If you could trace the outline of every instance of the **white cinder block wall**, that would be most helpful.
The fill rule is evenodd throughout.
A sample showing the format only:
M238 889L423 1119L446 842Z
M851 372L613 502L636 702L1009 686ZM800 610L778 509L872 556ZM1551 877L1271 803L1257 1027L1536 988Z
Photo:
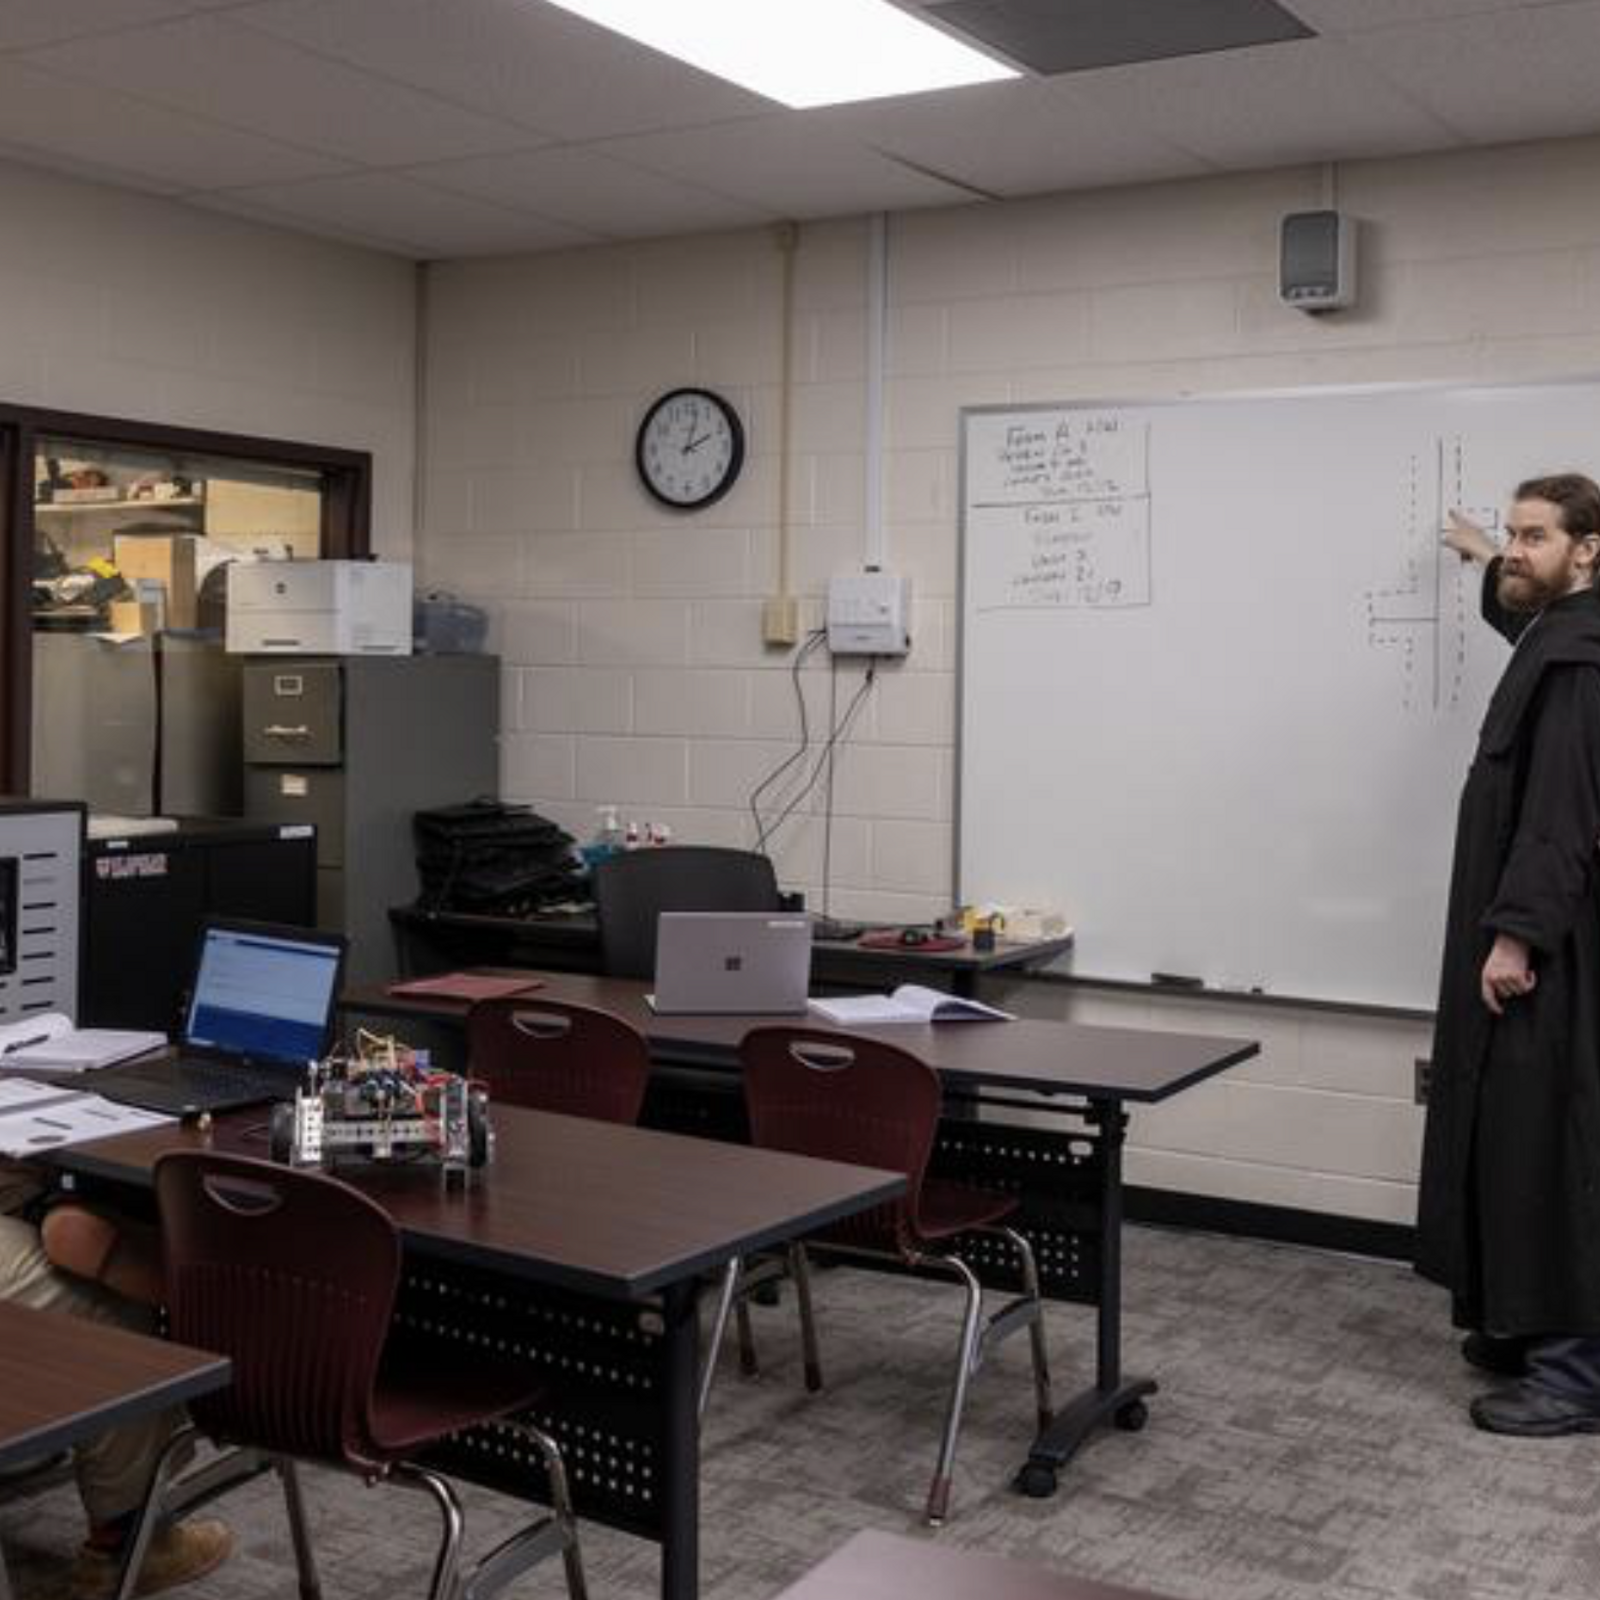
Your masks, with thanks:
M909 919L941 910L951 894L957 412L965 404L1419 379L1508 380L1600 372L1600 140L1355 164L1340 171L1339 202L1364 223L1361 308L1320 321L1280 308L1274 296L1277 219L1321 202L1321 171L1308 168L897 216L890 224L886 480L888 561L916 582L915 646L908 662L882 673L838 761L829 874L834 912ZM758 610L775 577L780 268L773 237L755 232L433 268L428 278L422 562L426 578L490 605L507 668L502 789L587 834L600 801L671 824L680 840L748 844L750 788L793 748L797 729L786 655L762 649ZM1411 1105L1414 1058L1427 1050L1425 1026L1325 1014L1030 988L1018 1003L1079 1018L1237 1033L1262 1039L1263 1056L1220 1082L1135 1117L1130 1178L1159 1186L1403 1223L1412 1217L1421 1116ZM862 561L866 223L807 224L798 254L792 474L793 580L814 623L826 575ZM747 417L754 455L739 487L711 511L685 519L656 510L634 482L633 431L650 397L689 381L727 390ZM822 902L823 831L816 804L806 804L774 840L782 879ZM831 687L822 668L804 673L815 727ZM1274 560L1291 600L1293 517ZM1439 796L1439 827L1452 825L1454 794ZM836 686L843 705L861 679L851 671Z
M0 164L0 396L15 404L369 450L374 454L374 541L380 552L407 558L412 545L415 418L415 275L410 263L196 210L173 202Z

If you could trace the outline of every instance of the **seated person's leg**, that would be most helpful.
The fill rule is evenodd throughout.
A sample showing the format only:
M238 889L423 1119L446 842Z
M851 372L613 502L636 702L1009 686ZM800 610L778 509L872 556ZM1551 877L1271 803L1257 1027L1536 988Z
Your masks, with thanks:
M44 1217L40 1232L44 1251L51 1264L74 1276L102 1286L124 1299L148 1306L159 1305L163 1291L159 1235L154 1227L120 1218L115 1220L72 1200L54 1206Z
M115 1428L74 1450L77 1483L91 1529L74 1571L72 1595L87 1597L110 1592L118 1570L120 1549L145 1494L157 1456L180 1419L172 1411ZM36 1309L58 1311L147 1331L153 1320L150 1310L124 1301L54 1269L45 1255L37 1229L17 1218L0 1215L0 1298ZM220 1563L231 1549L231 1537L222 1523L201 1520L166 1530L153 1542L143 1570L140 1592L146 1594L197 1578Z

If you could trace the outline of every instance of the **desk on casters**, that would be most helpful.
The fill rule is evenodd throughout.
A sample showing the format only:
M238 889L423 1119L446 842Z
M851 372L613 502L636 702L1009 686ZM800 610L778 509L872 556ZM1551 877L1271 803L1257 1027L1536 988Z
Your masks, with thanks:
M1036 1437L1016 1479L1022 1492L1043 1498L1056 1490L1059 1471L1089 1437L1107 1423L1135 1432L1146 1423L1146 1400L1158 1387L1152 1379L1123 1377L1120 1351L1122 1164L1129 1105L1161 1102L1259 1052L1255 1041L1024 1019L1015 1022L896 1026L859 1030L913 1051L939 1073L948 1098L998 1110L1021 1109L1051 1118L1049 1127L951 1116L942 1122L932 1172L1019 1196L1020 1212L1007 1221L1030 1237L1046 1296L1097 1307L1097 1363L1094 1383L1058 1409L1051 1427ZM646 1036L657 1066L696 1071L702 1085L675 1090L667 1073L646 1102L647 1120L705 1134L740 1137L737 1081L739 1041L750 1028L780 1020L770 1017L660 1017L645 1002L646 984L633 980L547 973L528 1004L544 997L594 1006L622 1016ZM344 1007L358 1013L461 1025L468 1007L457 1001L397 999L377 987L347 991ZM985 1281L1009 1284L1007 1254L976 1236L960 1252ZM706 1074L726 1076L728 1106L707 1105ZM814 1015L806 1025L828 1028Z

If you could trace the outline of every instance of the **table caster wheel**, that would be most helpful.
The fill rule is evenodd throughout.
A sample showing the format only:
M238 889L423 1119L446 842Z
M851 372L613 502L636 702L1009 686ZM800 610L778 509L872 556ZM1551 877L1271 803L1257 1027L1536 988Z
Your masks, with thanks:
M1117 1409L1114 1415L1114 1421L1117 1428L1129 1432L1140 1432L1146 1425L1149 1415L1147 1406L1142 1400L1136 1399Z
M1030 1460L1019 1470L1015 1482L1016 1489L1024 1496L1037 1499L1049 1498L1056 1493L1058 1486L1058 1474L1055 1468L1046 1463Z

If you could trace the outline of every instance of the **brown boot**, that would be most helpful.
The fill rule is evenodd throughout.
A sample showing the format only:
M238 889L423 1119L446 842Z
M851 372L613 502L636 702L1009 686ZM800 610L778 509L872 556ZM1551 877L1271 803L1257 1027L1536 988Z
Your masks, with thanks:
M215 1570L231 1553L234 1539L227 1525L215 1519L198 1519L171 1525L152 1536L133 1592L139 1596L152 1595L196 1580ZM80 1551L72 1569L68 1600L108 1600L114 1594L121 1567L120 1552L85 1545Z

